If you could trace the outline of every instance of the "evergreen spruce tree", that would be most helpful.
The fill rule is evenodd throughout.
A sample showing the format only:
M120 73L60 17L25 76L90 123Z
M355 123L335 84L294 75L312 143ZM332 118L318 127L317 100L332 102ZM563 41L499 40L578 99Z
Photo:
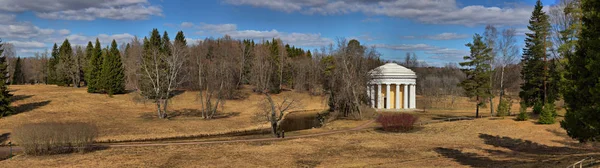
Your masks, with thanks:
M102 58L102 54L101 45L98 39L96 39L95 47L91 49L91 41L88 45L88 50L90 57L87 68L87 75L88 87L87 89L88 93L99 93L101 90L99 84L103 59Z
M110 49L107 53L102 65L101 78L103 85L102 87L105 92L112 96L114 94L121 94L125 92L125 78L124 71L119 50L117 44L115 40L113 40Z
M24 75L22 71L22 63L20 57L18 57L15 64L15 71L14 69L12 84L23 84L25 83L25 79Z
M89 41L85 52L85 60L89 61L85 63L86 65L84 69L84 80L87 87L88 93L92 93L90 91L90 81L92 77L91 75L90 64L91 60L93 57L94 51L94 47L91 41Z
M479 118L479 108L486 105L486 99L492 96L489 91L491 84L490 86L491 65L487 63L489 63L492 58L491 52L491 48L485 45L486 44L482 41L482 37L477 33L473 38L473 42L465 45L470 48L471 55L463 57L466 62L462 62L459 64L463 67L462 71L467 75L467 79L466 79L459 84L465 91L466 95L471 98L475 98L477 103L476 108L476 117Z
M545 104L546 103L553 103L559 97L555 96L549 97L548 95L549 67L547 57L547 46L550 46L549 38L550 36L550 29L549 18L543 10L543 7L540 1L538 0L535 6L530 19L528 29L533 33L526 33L525 46L522 58L523 67L521 71L521 77L524 82L521 86L521 91L519 94L523 105L530 107L537 103Z
M6 56L2 54L4 50L3 49L2 44L0 39L0 74L4 74L5 75L0 75L0 118L6 116L13 114L14 110L13 109L10 105L12 96L9 92L7 86L9 79L8 72L8 68Z
M48 80L47 84L58 84L59 76L58 77L57 66L58 64L60 59L59 57L59 53L58 48L56 43L54 43L51 54L51 57L48 62Z
M564 99L567 106L567 111L564 119L561 123L561 127L564 128L569 136L581 142L600 141L600 71L597 70L600 65L600 49L598 46L600 43L600 15L600 1L594 0L581 0L582 20L582 27L581 32L578 37L575 54L567 54L566 57L568 61L567 67L568 73L565 88Z
M70 83L73 83L75 87L73 72L74 63L74 59L73 50L70 43L67 38L61 45L59 49L60 65L58 69L59 80L58 86L69 86Z
M183 44L184 46L187 45L187 42L183 33L183 31L179 31L176 35L175 39L175 43L179 44Z

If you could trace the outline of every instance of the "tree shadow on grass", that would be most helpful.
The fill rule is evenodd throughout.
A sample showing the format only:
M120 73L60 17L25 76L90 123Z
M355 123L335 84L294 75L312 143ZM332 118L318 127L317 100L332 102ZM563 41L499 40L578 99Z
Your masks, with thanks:
M475 167L565 167L584 158L591 156L595 158L600 156L599 151L594 149L586 149L570 147L559 147L549 146L526 140L496 136L481 133L479 137L483 139L485 144L491 145L495 147L500 147L509 150L497 150L485 149L485 151L494 158L483 156L476 153L466 153L458 149L442 148L436 148L435 151L445 157L450 158L464 165L467 165Z
M8 139L10 135L10 133L4 133L0 135L0 145L5 143Z
M11 97L11 101L13 101L11 102L23 100L34 96L32 95L15 95Z
M527 162L512 160L506 161L508 160L493 160L488 157L480 156L475 153L466 153L456 149L444 148L439 147L433 150L437 152L437 153L447 158L451 158L459 163L464 165L468 165L474 167L518 167L518 165L522 165L527 163Z
M23 104L18 106L14 108L15 112L15 113L12 115L21 113L25 112L28 112L35 109L42 107L49 104L51 101L49 100L45 100L47 101L36 102Z
M598 152L598 150L585 149L566 147L561 147L549 146L541 144L527 140L517 139L506 137L494 136L486 134L480 134L479 137L483 139L486 144L491 145L497 147L501 147L509 149L513 151L518 152L533 154L540 155L568 155L585 153L594 152Z

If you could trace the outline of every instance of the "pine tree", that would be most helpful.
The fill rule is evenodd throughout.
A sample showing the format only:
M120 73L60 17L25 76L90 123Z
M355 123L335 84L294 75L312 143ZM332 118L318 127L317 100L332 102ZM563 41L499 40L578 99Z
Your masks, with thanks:
M101 79L103 84L102 87L105 92L112 96L114 94L121 94L125 92L125 80L124 71L119 50L117 44L115 40L113 40L111 46L111 47L103 61L101 75Z
M3 49L2 44L0 39L0 74L6 74L4 75L0 75L0 118L6 116L11 115L14 111L12 107L10 106L11 100L12 95L9 92L7 86L9 80L8 71L8 67L6 57L3 53Z
M575 54L567 54L566 57L568 61L567 67L568 73L565 88L564 99L567 106L567 111L564 119L561 123L561 127L564 128L569 136L581 142L596 141L600 140L600 108L600 71L597 70L600 65L600 49L597 44L600 44L600 12L600 1L594 0L581 0L581 9L583 14L582 19L583 26L578 37Z
M490 72L491 66L489 63L492 58L491 53L491 48L485 45L486 44L482 41L482 37L478 34L473 37L473 42L465 45L470 48L471 55L463 57L466 62L462 62L459 64L463 67L462 71L467 75L467 79L466 79L459 84L465 91L466 95L470 98L475 98L477 103L476 108L476 117L479 117L479 108L486 105L486 99L493 95L489 94L490 84Z
M88 45L87 51L90 56L90 57L87 68L87 75L88 87L87 89L88 93L98 93L102 90L101 89L99 85L102 65L103 60L102 55L101 45L98 39L96 39L95 47L91 49L91 41Z
M546 104L547 103L552 103L556 100L557 96L548 97L548 89L547 87L549 79L548 77L549 73L547 57L548 57L546 51L548 46L550 46L549 37L550 31L549 17L542 9L543 7L540 1L538 0L530 19L528 29L533 33L526 33L525 45L522 58L523 67L521 73L521 77L524 82L521 86L521 91L519 95L523 104L528 107L532 106L536 103Z
M15 71L14 69L12 84L23 84L25 83L25 79L24 75L22 71L22 63L20 57L18 57L15 64Z
M59 62L60 58L59 57L59 53L58 48L56 43L54 43L51 54L51 58L49 59L48 66L48 83L46 84L58 84L59 78L59 76L57 70L57 66Z

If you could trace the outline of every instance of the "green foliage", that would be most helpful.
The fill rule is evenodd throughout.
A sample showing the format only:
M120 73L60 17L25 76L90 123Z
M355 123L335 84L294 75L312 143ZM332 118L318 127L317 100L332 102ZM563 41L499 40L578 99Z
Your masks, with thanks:
M57 71L57 66L60 60L59 55L58 47L56 43L54 43L51 54L51 57L48 62L48 71L47 84L58 84L60 80L60 77Z
M102 91L98 81L100 81L102 65L103 61L101 45L98 39L96 39L95 47L91 47L91 42L89 42L87 47L86 49L87 53L90 57L87 68L86 73L87 89L88 93L99 93Z
M107 54L103 61L102 65L101 78L101 86L104 91L105 92L112 96L114 94L121 94L125 92L125 76L120 54L119 50L117 48L117 44L115 40L113 40L111 46L110 50Z
M516 121L527 121L529 118L529 116L527 112L526 113L527 106L524 106L522 103L520 110L520 111L516 119Z
M555 119L556 114L555 105L552 103L546 103L543 107L543 109L540 115L538 122L540 124L553 124L556 122Z
M20 57L18 57L15 64L15 70L13 74L13 77L12 84L24 84L26 82L25 79L24 75L22 71L22 62Z
M530 19L528 29L533 33L526 33L525 46L522 57L523 67L521 71L521 76L524 82L521 86L521 91L519 95L521 99L528 107L533 105L537 102L552 102L556 100L557 96L548 97L548 86L549 80L548 76L549 74L547 58L547 49L550 44L550 29L549 16L542 10L543 6L539 0L538 0L533 11Z
M166 89L164 89L163 83L156 82L148 77L145 73L160 72L166 72L168 66L164 58L167 56L164 49L162 48L166 45L163 44L164 42L160 35L159 31L154 28L150 34L150 38L144 38L143 47L144 53L141 58L143 63L149 65L142 65L139 70L139 73L145 74L140 76L138 86L143 96L149 99L153 99L157 98L156 95L166 95ZM157 85L157 87L161 88L157 94L156 90L153 87L153 85ZM159 57L155 63L154 56ZM159 76L160 79L165 79L165 76ZM166 73L158 73L161 74L166 75ZM146 66L146 69L143 67Z
M459 64L463 67L462 71L467 75L467 79L466 79L459 84L465 91L466 95L470 98L476 98L477 104L476 117L479 117L479 108L485 106L486 99L492 96L489 91L491 86L490 83L490 72L491 66L487 63L493 58L491 54L491 48L485 45L486 44L482 41L482 37L478 34L475 34L473 38L473 42L465 45L470 48L471 55L463 57L466 62L462 62Z
M69 84L73 81L71 81L73 76L71 75L73 66L74 66L74 59L73 50L71 45L67 38L61 45L59 48L59 66L57 67L59 78L57 78L57 82L56 84L60 86L69 86Z
M503 98L499 103L497 109L497 116L499 117L503 117L509 115L510 115L511 112L512 100L506 99L508 98Z
M6 116L11 115L14 111L12 107L11 106L10 107L12 94L10 94L7 87L9 76L7 75L0 75L0 118ZM0 39L0 74L8 74L8 68L6 56L2 54L4 50L3 49L2 44Z
M536 114L541 114L542 110L543 112L543 106L545 105L540 102L536 102L535 104L534 102L533 109L533 113Z
M600 12L600 1L592 0L581 0L582 22L583 24L578 37L575 54L567 54L566 59L568 60L567 69L568 73L565 77L567 78L563 95L567 107L567 111L564 119L561 123L561 127L564 128L569 136L581 142L596 141L600 140L600 71L597 70L600 65L600 49L597 44L600 44Z

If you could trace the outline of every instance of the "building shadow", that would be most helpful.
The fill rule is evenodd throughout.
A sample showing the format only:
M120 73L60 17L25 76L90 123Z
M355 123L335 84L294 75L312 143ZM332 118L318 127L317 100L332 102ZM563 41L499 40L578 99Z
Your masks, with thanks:
M15 95L11 97L11 101L14 102L14 101L18 101L33 97L33 95Z
M24 112L28 112L35 109L48 105L51 101L49 100L45 100L47 101L36 102L23 104L15 107L14 109L15 111L13 115L16 114L22 113Z

